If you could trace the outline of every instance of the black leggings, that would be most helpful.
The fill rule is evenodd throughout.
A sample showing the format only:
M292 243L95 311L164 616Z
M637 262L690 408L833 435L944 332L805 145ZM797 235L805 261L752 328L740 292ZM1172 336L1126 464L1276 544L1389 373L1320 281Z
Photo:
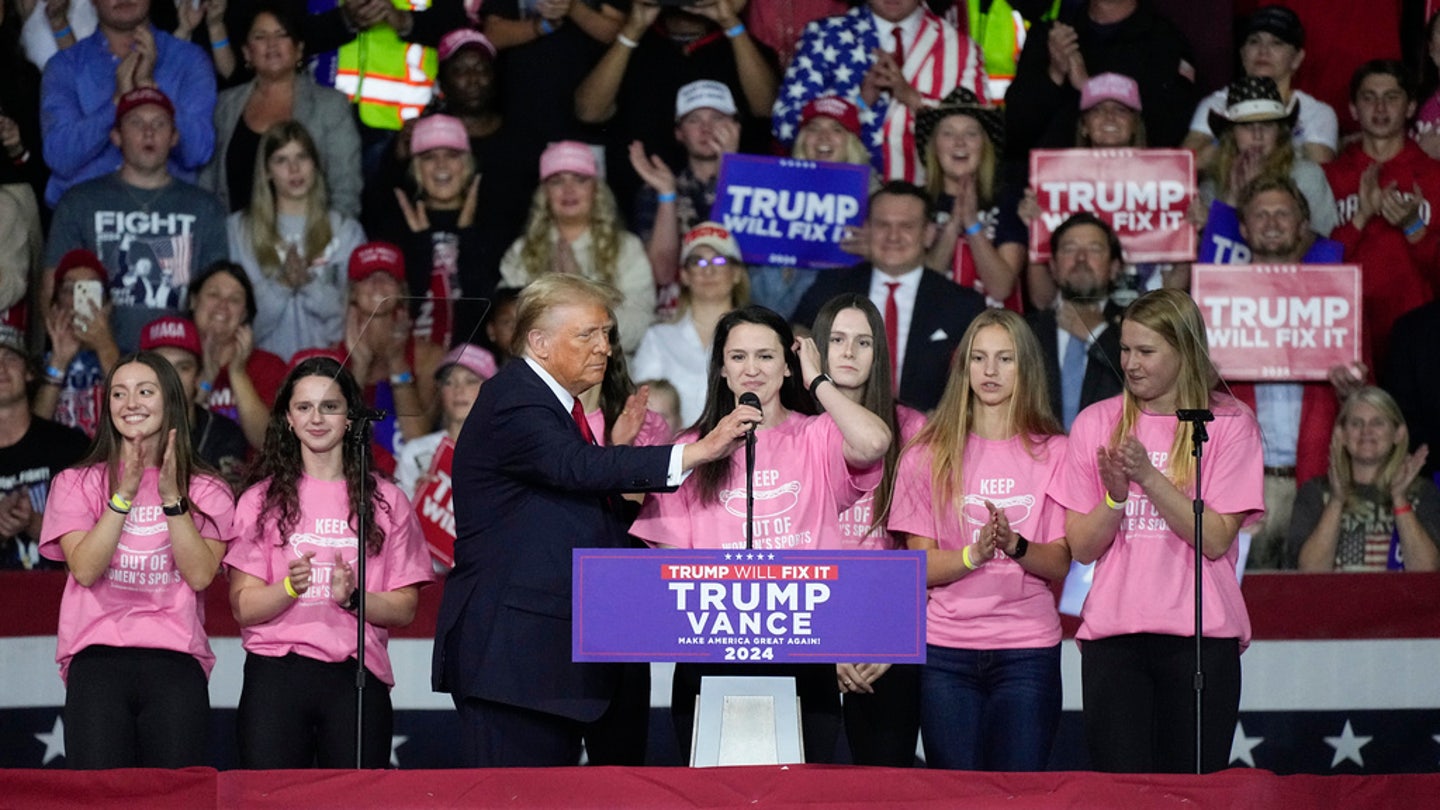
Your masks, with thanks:
M1195 764L1194 638L1156 634L1131 634L1082 642L1083 713L1091 767L1098 771L1136 773L1193 773ZM1241 686L1238 638L1204 638L1201 645L1205 682L1202 711L1202 770L1206 773L1226 769L1237 720Z
M675 666L671 698L671 712L683 765L689 763L694 724L694 712L702 678L706 676L752 676L795 677L800 706L805 762L826 764L834 761L842 717L834 664L693 664L679 663Z
M920 723L920 664L892 665L873 685L874 693L846 693L843 698L844 726L853 764L892 767L912 767L915 763Z
M355 659L339 663L324 662L292 653L279 658L247 652L243 686L237 713L237 732L242 769L321 768L350 768L355 766ZM363 768L386 768L390 759L393 712L388 686L367 670L364 692L364 753Z
M64 712L64 732L67 764L74 769L137 767L175 768L208 765L209 696L204 668L192 655L178 651L93 645L78 652L70 661Z

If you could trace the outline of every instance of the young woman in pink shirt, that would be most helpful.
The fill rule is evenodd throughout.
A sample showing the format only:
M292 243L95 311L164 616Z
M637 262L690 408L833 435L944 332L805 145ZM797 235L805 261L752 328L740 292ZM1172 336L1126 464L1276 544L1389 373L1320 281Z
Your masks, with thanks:
M1065 577L1071 558L1062 534L1064 511L1048 494L1065 456L1065 438L1049 404L1042 349L1022 317L1009 310L988 309L971 322L952 361L950 378L939 405L900 461L888 525L911 549L927 551L927 660L920 675L921 728L930 767L971 770L1036 771L1045 769L1061 712L1060 623L1048 581Z
M1084 606L1080 631L1085 726L1091 767L1112 772L1192 772L1195 764L1194 639L1195 519L1193 509L1196 472L1191 425L1177 422L1177 409L1212 409L1202 463L1203 645L1202 769L1209 772L1227 767L1240 699L1240 654L1250 638L1250 623L1235 573L1238 531L1263 515L1263 474L1260 429L1252 412L1230 396L1213 390L1218 377L1208 356L1205 326L1195 302L1183 290L1163 289L1144 294L1128 307L1121 325L1121 360L1126 392L1084 409L1073 423L1064 471L1053 492L1067 510L1066 537L1077 562L1095 562L1093 582Z
M822 374L820 352L811 338L796 340L784 319L769 309L753 306L729 312L717 324L711 357L707 401L696 429L679 438L683 443L705 435L734 411L756 427L754 549L840 549L838 515L879 483L892 434L882 418L845 396L830 377ZM733 457L699 466L676 492L649 496L631 533L653 545L682 548L745 548L745 463L743 451ZM672 714L682 752L688 754L695 699L703 674L794 675L801 700L806 760L826 763L833 758L841 718L833 665L735 666L677 664L672 694ZM759 410L737 402L746 393L756 394ZM812 417L816 401L826 414Z
M419 588L433 580L431 563L416 516L400 488L374 472L362 478L359 452L370 453L370 443L356 443L350 413L363 403L355 378L330 357L305 358L290 372L277 395L261 457L236 508L235 541L224 560L230 571L230 600L247 654L237 720L241 768L351 768L355 762L355 669L358 597L354 567L361 547L366 555L365 619L364 768L384 768L389 762L393 715L389 692L395 680L387 649L388 628L407 625L415 616ZM356 533L361 514L366 528L363 540Z
M813 331L817 346L822 347L822 368L845 397L883 418L895 439L885 453L882 477L874 492L868 492L839 515L841 547L848 549L892 549L905 547L885 527L901 447L924 425L924 415L895 401L884 321L875 305L863 294L845 293L828 300L816 315ZM919 696L919 669L918 665L860 664L843 663L836 666L837 685L842 695L846 736L853 764L898 767L914 765L920 721Z
M64 715L67 763L73 768L159 767L174 768L208 764L207 732L210 720L207 678L215 660L205 633L202 592L213 582L231 535L233 497L227 484L192 453L188 420L189 406L174 368L159 354L144 352L121 358L105 379L98 434L87 458L55 477L44 516L40 551L46 558L65 561L69 569L59 615L57 660L67 687Z

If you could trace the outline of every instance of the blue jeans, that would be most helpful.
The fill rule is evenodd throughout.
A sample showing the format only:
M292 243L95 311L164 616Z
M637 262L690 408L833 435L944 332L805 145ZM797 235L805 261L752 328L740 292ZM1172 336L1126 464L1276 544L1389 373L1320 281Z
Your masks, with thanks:
M933 768L1000 771L1040 771L1046 768L1061 712L1060 645L1046 648L991 650L958 649L928 645L927 661L921 672L921 728L927 764Z

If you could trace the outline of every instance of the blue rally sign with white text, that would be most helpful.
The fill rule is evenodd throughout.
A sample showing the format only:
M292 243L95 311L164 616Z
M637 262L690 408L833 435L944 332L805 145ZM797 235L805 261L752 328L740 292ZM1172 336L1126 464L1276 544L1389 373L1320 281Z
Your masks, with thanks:
M575 661L793 662L921 663L925 662L925 558L922 551L799 551L576 549L573 555L573 657Z
M870 175L869 166L768 157L727 154L723 159L710 219L723 224L736 239L747 264L812 268L851 266L860 260L838 246L849 228L860 225L865 218Z

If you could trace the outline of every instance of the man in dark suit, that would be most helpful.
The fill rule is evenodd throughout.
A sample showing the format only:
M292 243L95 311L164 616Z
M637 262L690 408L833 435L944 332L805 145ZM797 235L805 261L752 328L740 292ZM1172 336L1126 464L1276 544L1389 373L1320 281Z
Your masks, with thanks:
M1123 269L1120 241L1110 227L1094 215L1084 211L1071 216L1053 232L1050 242L1051 250L1050 271L1059 292L1055 308L1029 312L1025 318L1038 338L1044 353L1052 409L1068 431L1078 411L1095 402L1120 394L1123 389L1119 347L1120 321L1123 309L1108 298Z
M701 441L672 447L599 447L580 424L578 394L601 382L611 350L608 338L614 290L574 275L554 274L532 283L519 298L514 352L519 356L484 385L456 445L453 470L457 532L455 566L446 583L438 620L432 675L434 689L451 693L461 716L463 763L470 767L575 765L583 740L596 764L643 764L643 748L646 701L623 699L625 664L571 662L572 549L586 547L625 547L628 541L618 493L674 489L693 466L730 455L743 438L747 424L760 422L760 412L742 405ZM643 417L644 402L634 397L621 418Z
M838 293L867 294L886 320L887 334L901 337L891 342L892 366L899 381L898 400L922 412L935 408L946 385L950 360L971 320L985 308L983 296L923 267L925 253L935 236L930 200L920 187L901 181L890 181L871 196L867 226L870 263L843 269L822 271L799 303L791 321L809 329L823 304Z

